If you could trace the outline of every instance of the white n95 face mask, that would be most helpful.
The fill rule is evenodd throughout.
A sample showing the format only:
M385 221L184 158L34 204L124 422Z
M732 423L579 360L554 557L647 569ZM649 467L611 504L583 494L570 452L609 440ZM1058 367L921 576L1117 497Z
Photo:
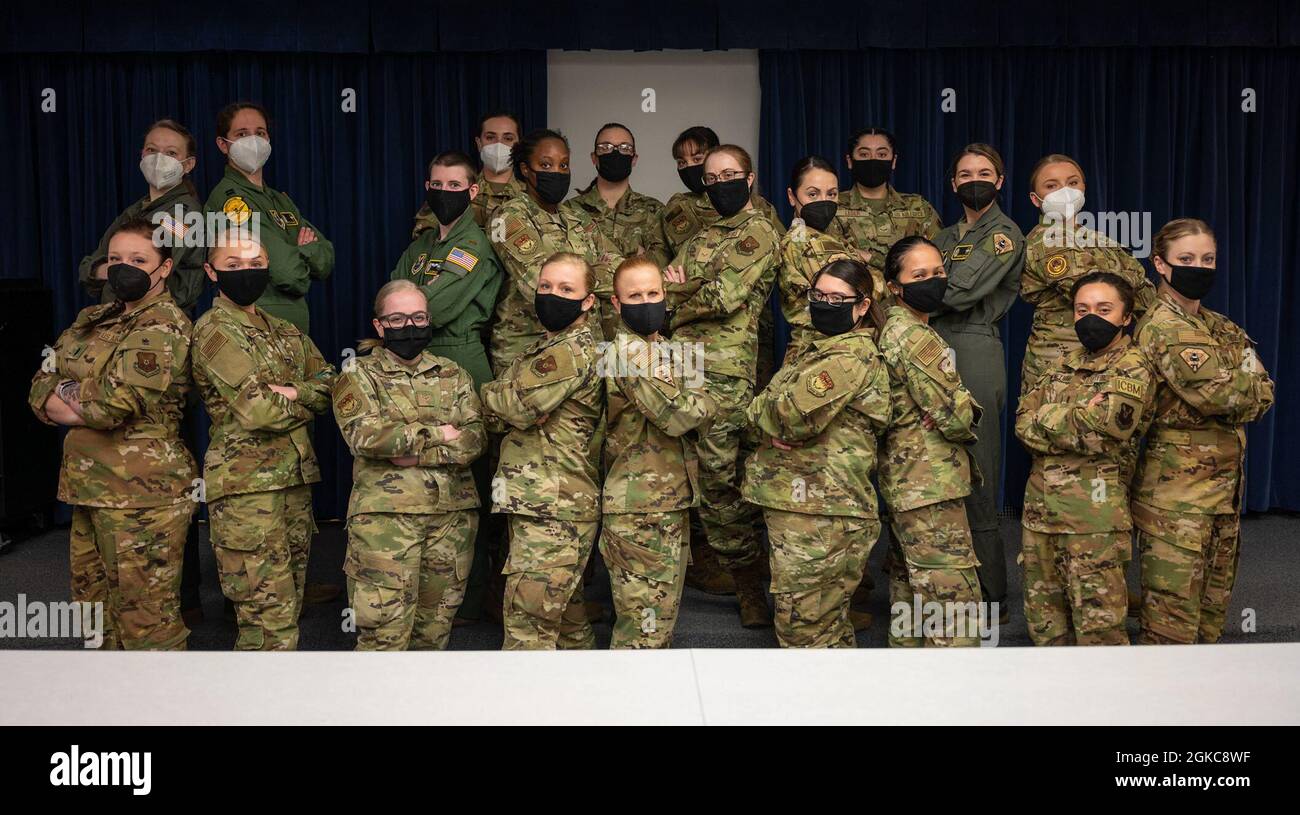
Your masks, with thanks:
M249 135L230 142L229 153L231 161L240 169L248 173L255 173L263 167L271 152L271 144L266 138L255 135Z
M139 167L142 174L151 187L160 190L168 190L180 183L184 175L182 162L170 156L160 153L152 153L142 157Z
M1071 219L1082 210L1085 199L1084 192L1078 188L1064 187L1053 191L1041 199L1041 210L1046 215L1053 215L1067 220Z
M511 166L511 146L501 142L484 145L480 152L480 158L485 168L494 173L502 172Z

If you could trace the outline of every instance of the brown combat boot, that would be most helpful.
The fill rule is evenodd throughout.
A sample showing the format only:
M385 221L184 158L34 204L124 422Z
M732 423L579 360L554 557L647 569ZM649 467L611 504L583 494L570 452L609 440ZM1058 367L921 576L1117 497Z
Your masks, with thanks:
M760 569L756 563L744 567L732 568L731 573L735 582L742 628L764 628L773 626L773 616L769 607Z
M691 546L691 562L687 568L685 584L690 587L710 594L727 595L736 593L736 584L731 574L722 567L713 548L706 543L697 543L693 542Z

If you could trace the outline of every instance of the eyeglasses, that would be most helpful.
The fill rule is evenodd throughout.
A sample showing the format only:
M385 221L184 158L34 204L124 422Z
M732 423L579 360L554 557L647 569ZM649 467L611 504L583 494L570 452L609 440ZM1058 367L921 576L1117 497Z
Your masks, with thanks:
M812 302L822 303L837 306L849 303L859 303L863 301L864 297L860 295L856 296L850 296L837 293L825 293L815 289L808 290L808 299Z
M635 150L634 145L630 143L621 143L617 144L605 142L595 144L595 152L599 155L605 155L615 151L623 155L632 155Z
M419 328L426 327L429 323L429 317L427 312L417 312L412 314L394 313L383 315L378 318L380 325L389 329L399 329L409 324Z
M706 186L720 181L725 182L745 177L749 174L743 170L726 170L717 174L709 173L703 174L703 180Z

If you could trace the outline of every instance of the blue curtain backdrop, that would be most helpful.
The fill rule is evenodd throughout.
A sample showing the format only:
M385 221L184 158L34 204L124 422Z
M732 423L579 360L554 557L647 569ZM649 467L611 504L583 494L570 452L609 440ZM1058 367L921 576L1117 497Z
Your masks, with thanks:
M54 291L56 327L65 327L88 302L77 283L77 265L120 211L147 191L137 165L144 129L157 118L173 117L185 124L198 139L199 161L193 177L203 201L225 168L214 142L214 115L227 102L250 99L270 109L273 152L266 169L267 184L290 193L303 212L335 244L337 260L331 280L314 284L309 296L312 336L326 358L339 365L344 351L368 334L372 299L409 241L413 215L421 204L426 163L443 148L473 151L473 135L482 112L500 107L519 112L527 129L546 123L545 53L541 52L356 55L348 54L66 55L0 56L0 104L11 116L0 130L0 156L5 156L4 188L12 209L0 222L0 277L39 278ZM316 445L325 478L317 493L317 515L327 518L345 515L351 460L330 417L316 425ZM342 92L350 87L356 91L356 113L342 112ZM40 101L45 88L55 90L56 111L43 114ZM207 308L211 294L200 302L199 313Z
M950 225L961 213L945 177L952 155L969 141L987 141L999 149L1009 169L999 202L1027 234L1038 218L1026 188L1033 164L1046 153L1063 152L1081 161L1086 174L1088 211L1150 211L1153 232L1173 217L1196 216L1210 222L1218 237L1220 278L1206 302L1247 329L1277 384L1277 407L1250 429L1247 504L1249 510L1300 509L1299 410L1300 347L1291 328L1300 323L1300 295L1294 279L1300 232L1300 54L1295 49L1181 48L1135 49L967 48L926 50L762 51L760 62L762 92L759 173L765 189L788 221L791 214L785 195L789 171L800 157L817 153L839 166L843 186L852 183L842 164L848 135L866 125L884 126L897 134L899 157L894 183L899 190L924 194ZM1032 308L1019 301L1003 325L1011 409L1014 405ZM1012 418L1005 417L1004 497L1013 507L1020 503L1029 460L1011 434ZM946 88L955 91L956 111L944 114L940 105ZM1243 112L1243 90L1254 90L1256 112Z

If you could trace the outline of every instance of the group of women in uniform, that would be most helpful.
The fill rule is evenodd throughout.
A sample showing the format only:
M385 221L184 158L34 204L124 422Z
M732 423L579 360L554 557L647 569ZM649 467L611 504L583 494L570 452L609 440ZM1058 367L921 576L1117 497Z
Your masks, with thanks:
M697 126L672 145L685 191L664 205L630 188L637 146L629 128L612 122L595 133L592 184L570 199L570 143L553 129L524 134L509 113L484 116L476 139L482 168L455 150L432 160L412 242L375 299L369 352L337 371L308 338L304 293L332 270L333 248L261 174L270 149L269 117L259 106L238 102L218 116L218 144L230 163L206 207L237 227L259 213L263 231L180 256L159 235L183 233L167 204L194 207L192 136L167 119L147 133L140 166L151 191L117 220L81 272L89 287L102 280L104 302L83 310L32 383L30 406L43 421L68 427L59 497L75 507L71 546L74 600L106 602L114 646L184 647L177 592L184 533L194 508L194 462L177 428L186 392L196 385L214 426L202 469L223 593L236 604L240 649L295 648L312 532L310 485L320 478L311 444L312 419L330 408L355 459L345 569L359 648L442 648L484 562L481 529L491 515L504 516L509 533L500 606L507 648L592 647L582 588L584 567L597 547L611 572L617 648L670 645L690 553L690 509L738 597L742 625L772 625L782 646L852 646L864 619L851 608L884 519L890 527L890 645L974 645L1006 597L1006 564L998 524L1002 412L1009 404L999 325L1018 293L1036 306L1014 429L1034 458L1022 519L1026 619L1035 644L1127 643L1125 569L1137 527L1142 583L1141 642L1215 642L1222 632L1237 561L1244 426L1272 405L1272 383L1244 331L1199 303L1215 281L1214 233L1197 219L1173 220L1155 238L1157 287L1123 248L1076 225L1086 191L1083 169L1067 155L1047 155L1030 176L1030 199L1044 215L1027 240L997 204L1007 171L991 145L969 144L954 157L948 175L963 218L943 228L932 204L889 184L899 156L892 133L871 127L851 137L844 159L855 183L842 193L833 164L813 155L795 165L786 193L797 217L787 230L758 191L750 154ZM192 324L182 309L203 283L173 281L198 269L218 289L212 308ZM769 296L775 290L792 335L779 369L771 354ZM911 611L939 608L937 626Z

